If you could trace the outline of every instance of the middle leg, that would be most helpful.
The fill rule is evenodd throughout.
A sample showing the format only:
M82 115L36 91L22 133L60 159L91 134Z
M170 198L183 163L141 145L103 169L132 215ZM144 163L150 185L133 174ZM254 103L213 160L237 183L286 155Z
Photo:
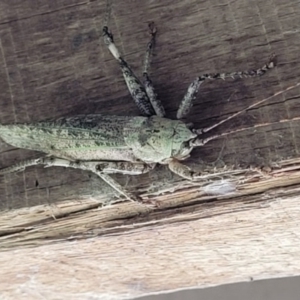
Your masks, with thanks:
M156 164L135 163L127 162L117 162L95 161L71 161L64 159L53 157L47 157L25 160L12 166L0 170L0 175L3 175L15 172L24 171L27 167L39 165L43 165L46 167L58 166L62 167L79 169L93 172L97 175L113 188L128 199L128 200L135 201L146 204L153 204L147 200L143 201L139 196L135 195L128 191L123 187L115 180L107 174L113 174L118 173L122 174L135 175L143 174L148 172L154 168Z
M147 201L144 202L138 195L133 194L111 177L107 174L112 174L119 173L123 174L136 175L146 173L153 169L156 164L135 163L127 162L119 162L85 161L70 161L63 159L52 157L47 157L36 160L41 164L47 167L54 166L61 166L90 171L97 175L108 184L118 192L124 196L129 200L138 202L146 204Z

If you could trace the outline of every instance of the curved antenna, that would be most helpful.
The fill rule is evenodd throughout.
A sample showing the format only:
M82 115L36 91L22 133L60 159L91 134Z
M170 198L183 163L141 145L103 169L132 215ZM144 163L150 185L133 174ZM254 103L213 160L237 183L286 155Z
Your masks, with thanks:
M250 109L258 106L277 96L282 94L299 86L300 86L300 82L299 82L294 85L290 86L287 88L274 94L251 105L244 109L229 116L228 118L224 119L217 123L209 127L194 130L194 132L199 135L198 136L208 132L226 122L249 110ZM229 134L236 132L242 131L250 128L243 129L239 129L232 131L216 135L203 139L197 138L193 143L194 146L201 146L205 144L209 141ZM266 125L271 123L266 123L264 124L260 124L251 128L262 127L260 126ZM290 120L282 120L282 122L286 122ZM300 119L298 118L294 118L293 120Z

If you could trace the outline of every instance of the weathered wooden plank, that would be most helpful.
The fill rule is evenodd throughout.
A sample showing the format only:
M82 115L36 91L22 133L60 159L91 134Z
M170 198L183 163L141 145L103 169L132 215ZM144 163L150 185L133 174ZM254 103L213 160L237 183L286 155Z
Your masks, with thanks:
M165 290L195 286L206 286L261 277L297 275L299 271L297 232L299 185L299 121L295 119L299 116L299 87L274 99L261 107L253 109L214 130L212 134L244 128L246 129L214 141L194 151L187 164L211 176L199 184L191 184L175 176L163 167L142 176L116 176L119 181L146 197L154 197L161 201L161 208L154 210L126 202L101 209L97 208L99 204L115 198L113 190L88 173L60 168L31 168L22 173L8 175L0 179L0 246L2 250L17 249L17 252L5 252L0 258L2 263L10 261L0 272L10 272L0 289L13 293L8 286L15 274L28 274L25 269L35 264L42 266L38 274L38 282L47 294L52 292L52 283L63 282L62 277L69 278L74 267L81 278L92 264L99 266L104 261L103 270L95 269L88 289L107 297L130 297ZM157 1L122 0L115 3L110 25L117 43L132 67L140 74L147 41L147 21L154 21L158 28L158 39L151 71L152 78L169 115L174 117L178 105L187 87L194 77L203 73L232 71L260 67L274 51L278 56L278 67L260 79L203 83L189 120L199 127L208 126L276 92L296 83L299 76L299 6L297 1L271 1L231 2L215 0ZM0 122L4 124L16 122L30 122L81 113L95 113L137 115L138 111L128 94L118 67L100 39L105 6L104 1L17 1L5 0L0 2ZM0 141L0 166L4 167L25 158L37 157L37 153L15 149ZM226 179L238 185L231 195L211 196L203 194L205 184ZM62 269L51 259L53 254L71 266ZM66 243L52 244L71 236L77 240L76 245ZM86 252L86 263L82 264L70 257L79 257ZM156 271L149 275L149 266L159 265L164 272ZM47 275L50 264L57 269L52 279ZM80 284L72 296L86 291ZM270 173L261 172L261 167L273 167ZM120 279L126 268L129 277L125 280ZM227 253L220 251L220 243L226 245ZM132 254L141 249L143 258ZM121 261L123 265L113 264L113 259ZM100 290L98 285L100 277L103 283ZM93 236L92 240L79 239ZM49 258L43 251L48 248Z
M88 299L92 296L96 299L131 299L138 296L193 287L205 287L241 281L249 281L272 277L296 275L300 273L299 254L298 221L300 213L298 203L300 198L291 194L287 197L275 200L272 195L262 203L256 198L252 203L230 202L220 201L219 205L208 204L201 206L195 205L194 210L177 209L177 213L172 216L167 212L164 220L156 222L154 217L150 223L145 215L142 222L138 227L135 220L124 222L119 221L114 225L118 232L87 239L79 239L26 249L20 246L16 251L2 252L0 257L1 293L5 299L19 298L25 295L30 299L40 299L42 294L47 299L62 299L67 297L74 299ZM89 223L95 224L105 217L101 211L88 216L85 224L77 225L77 229L82 232ZM74 227L77 219L71 218L65 221L65 228ZM59 227L52 222L52 233ZM44 236L48 235L47 226L44 226L45 232ZM28 242L37 243L34 238ZM99 233L104 229L98 228Z
M186 87L196 75L210 71L226 71L259 67L275 51L278 55L279 65L277 69L260 79L208 83L203 85L190 119L200 127L209 125L242 108L295 82L298 74L297 61L298 53L293 50L297 45L297 32L293 31L294 23L289 23L283 11L291 11L287 18L292 20L294 13L290 8L297 9L296 4L282 6L269 2L263 5L259 3L250 8L241 3L183 1L179 3L170 1L164 4L121 1L114 5L111 26L117 42L134 69L140 70L148 35L146 21L154 20L159 28L158 43L152 69L152 77L169 114L173 116ZM138 112L129 96L117 66L99 38L105 6L103 1L63 3L46 2L42 5L28 1L4 6L1 28L2 50L1 86L2 94L1 123L29 122L79 113L99 112L103 113L134 114ZM255 109L223 126L214 132L224 132L236 128L245 128L262 123L273 122L268 126L249 130L214 141L202 148L195 151L189 163L199 166L210 164L214 166L247 166L252 165L259 166L297 155L298 139L298 121L278 124L278 120L296 117L299 88L276 99L259 109ZM56 203L67 196L79 196L90 190L110 191L105 185L94 187L94 181L85 173L72 170L31 168L24 173L9 175L1 182L2 210L46 203ZM33 156L32 152L12 149L1 143L1 166L7 166L16 161ZM154 171L144 179L149 183L155 180L156 176ZM140 179L130 178L134 190L140 183ZM135 5L138 14L131 14L131 5ZM263 14L268 9L268 15Z

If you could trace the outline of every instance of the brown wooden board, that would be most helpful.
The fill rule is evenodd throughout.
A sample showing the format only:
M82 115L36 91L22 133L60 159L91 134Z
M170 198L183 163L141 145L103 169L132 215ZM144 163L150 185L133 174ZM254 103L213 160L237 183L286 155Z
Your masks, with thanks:
M128 202L120 203L101 210L99 204L118 200L118 194L91 173L71 169L32 167L23 172L10 174L0 178L0 247L4 250L47 244L60 240L100 236L112 233L123 233L146 225L153 228L160 224L170 224L181 220L208 219L218 220L224 214L248 210L253 213L268 201L289 201L300 196L299 149L300 108L299 101L300 88L295 88L256 108L252 109L217 128L211 134L246 129L213 141L194 151L186 164L208 176L200 183L190 183L176 176L162 166L143 176L115 176L118 181L132 191L160 201L162 207L153 209ZM157 42L151 68L151 78L170 118L175 118L177 108L188 86L196 76L210 72L227 72L257 68L263 65L274 52L278 57L278 66L260 78L206 82L202 85L189 118L199 128L209 126L246 107L294 84L299 80L300 10L299 1L269 1L177 0L153 1L123 0L114 2L110 24L116 43L135 72L141 75L146 46L149 38L147 27L148 21L154 21L158 29ZM79 114L97 113L125 115L138 115L139 111L129 95L118 65L106 48L101 38L101 29L105 12L105 1L61 1L1 0L0 5L0 122L7 125L16 122L32 122ZM39 153L14 148L0 141L0 166L5 167L27 158L40 157ZM231 181L237 185L234 193L219 196L206 194L207 184ZM183 287L178 283L170 289Z

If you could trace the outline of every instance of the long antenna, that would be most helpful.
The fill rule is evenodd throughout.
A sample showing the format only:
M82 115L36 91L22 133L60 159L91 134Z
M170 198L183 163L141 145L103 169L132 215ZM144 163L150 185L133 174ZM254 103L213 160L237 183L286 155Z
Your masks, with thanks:
M258 124L249 128L250 127L238 129L231 131L211 136L203 139L199 138L200 135L204 134L226 122L252 108L256 107L261 104L275 97L295 88L299 86L300 86L300 82L298 82L298 83L287 88L274 94L273 95L253 104L242 110L229 116L229 117L209 127L208 127L201 129L197 129L194 131L198 134L198 138L192 142L192 146L196 147L201 146L212 140L234 133L239 132L253 128L256 128L268 125L270 125L273 123L268 123ZM290 119L280 120L279 122L283 123L295 120L299 120L300 116L292 119Z
M228 135L234 133L241 132L247 130L254 129L258 128L272 125L280 123L285 123L293 121L298 121L300 120L300 116L298 117L296 117L288 119L282 119L275 122L262 123L254 125L254 126L243 128L237 129L230 131L219 134L218 137L220 137Z
M253 104L242 110L231 115L225 119L209 127L204 128L195 130L197 131L195 132L200 135L201 134L206 133L217 127L226 122L247 111L252 108L256 107L269 100L275 97L284 93L297 87L300 86L300 82L298 82L298 83L287 88L274 94L271 96L261 100ZM219 135L220 136L223 134Z

